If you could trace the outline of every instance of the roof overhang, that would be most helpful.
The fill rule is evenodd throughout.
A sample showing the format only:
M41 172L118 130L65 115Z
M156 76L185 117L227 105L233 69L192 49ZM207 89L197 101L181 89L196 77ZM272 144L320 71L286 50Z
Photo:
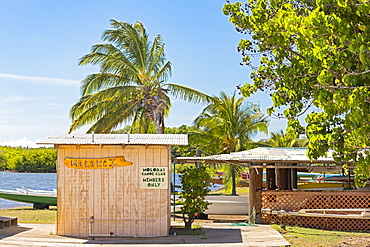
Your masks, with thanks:
M219 164L225 163L228 164L243 164L246 166L252 166L258 168L298 168L321 167L328 170L341 168L343 164L352 164L352 162L336 162L332 156L332 152L327 153L326 157L321 157L316 160L311 160L307 157L305 148L271 148L261 147L255 149L227 154L223 154L201 157L179 157L175 158L175 162L186 163L196 163Z
M43 140L38 141L37 144L41 144L72 145L116 145L114 144L123 145L188 145L188 136L185 134L131 134L126 134L62 134L49 137Z

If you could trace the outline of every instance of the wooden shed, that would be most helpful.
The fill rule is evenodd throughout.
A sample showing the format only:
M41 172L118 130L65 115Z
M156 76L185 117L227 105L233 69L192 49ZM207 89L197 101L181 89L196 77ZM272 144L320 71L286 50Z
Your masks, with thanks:
M80 237L113 236L147 237L168 235L170 227L170 203L171 145L187 145L187 135L151 134L72 134L53 136L39 142L39 144L53 144L58 151L57 162L57 201L58 207L57 212L57 234Z

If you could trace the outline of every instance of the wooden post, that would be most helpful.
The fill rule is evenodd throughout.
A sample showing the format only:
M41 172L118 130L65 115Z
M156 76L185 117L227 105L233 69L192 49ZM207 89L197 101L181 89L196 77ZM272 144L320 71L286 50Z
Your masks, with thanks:
M292 170L293 169L289 168L287 170L286 168L287 184L287 190L292 190Z
M275 190L276 188L276 179L275 168L267 168L266 171L267 190Z
M262 203L261 199L262 183L262 173L263 169L261 168L255 168L251 166L249 169L250 178L249 191L249 214L251 214L253 210L254 207L255 209L255 223L262 223L262 217L261 213Z
M292 183L292 189L297 189L298 187L298 177L297 172L298 172L297 168L293 168L291 169Z
M288 190L289 186L289 180L290 174L289 172L290 170L286 168L280 168L278 169L277 170L277 184L278 190Z

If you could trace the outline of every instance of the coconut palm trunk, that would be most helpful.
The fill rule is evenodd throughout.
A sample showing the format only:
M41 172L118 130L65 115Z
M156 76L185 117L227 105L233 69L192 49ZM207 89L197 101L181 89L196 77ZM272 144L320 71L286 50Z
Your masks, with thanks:
M233 164L230 164L231 168L230 167L231 171L232 187L231 195L232 193L232 195L236 195L237 194L236 191L236 179L235 168Z

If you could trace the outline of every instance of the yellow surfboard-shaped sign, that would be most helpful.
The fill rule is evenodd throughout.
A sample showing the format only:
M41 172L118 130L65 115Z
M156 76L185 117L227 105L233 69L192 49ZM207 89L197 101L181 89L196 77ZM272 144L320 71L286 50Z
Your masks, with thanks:
M116 167L129 166L133 164L134 163L125 160L124 156L115 156L117 157L101 158L92 158L88 159L72 158L65 158L64 163L67 167L71 168L80 169L104 169L108 168L110 169Z

